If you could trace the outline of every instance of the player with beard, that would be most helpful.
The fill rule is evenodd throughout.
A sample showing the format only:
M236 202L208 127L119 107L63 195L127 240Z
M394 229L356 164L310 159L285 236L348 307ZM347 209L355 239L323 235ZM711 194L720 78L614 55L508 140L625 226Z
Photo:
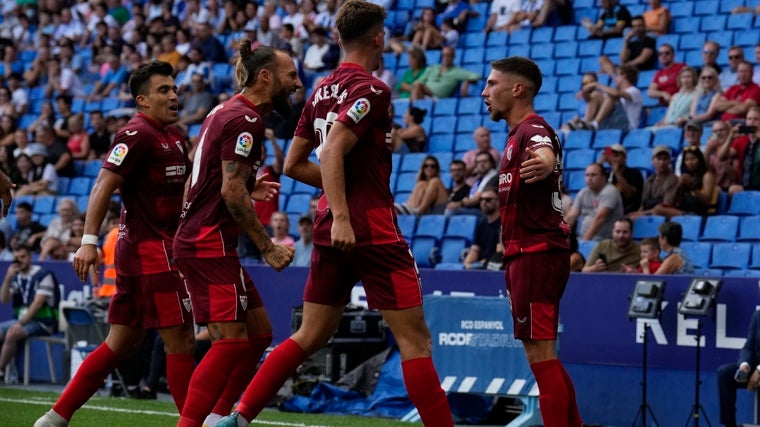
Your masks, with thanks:
M272 327L267 313L250 277L242 267L236 251L239 236L243 231L258 248L266 261L279 272L293 261L293 248L274 244L258 218L251 202L251 193L260 161L265 129L262 116L277 108L278 112L288 114L290 94L302 87L296 68L290 56L283 51L269 47L260 47L252 51L250 41L245 40L240 43L240 53L235 66L235 77L242 91L210 112L203 123L193 165L193 170L174 243L174 253L181 270L186 275L196 323L207 326L213 345L195 370L178 426L200 426L208 415L205 425L214 425L216 420L229 412L251 377L260 357L272 341ZM278 184L264 184L260 177L253 198L263 200L277 196Z
M384 44L383 22L386 14L382 7L363 0L348 0L340 7L336 19L340 43L345 54L343 63L318 86L304 108L285 162L285 174L325 191L318 204L314 224L312 262L304 293L303 321L298 331L282 343L269 355L242 397L235 413L218 421L217 427L246 426L267 405L285 381L308 356L323 347L335 332L353 288L359 280L363 283L369 307L379 309L397 341L401 356L404 381L411 401L417 408L424 425L434 427L453 426L452 416L431 357L431 336L424 319L421 285L414 259L398 227L393 198L389 188L391 168L391 118L389 114L391 89L370 73L379 66ZM309 162L309 154L315 149L322 166Z
M522 57L511 57L492 62L492 69L482 94L493 122L505 119L511 129L500 165L499 180L499 206L501 214L506 286L510 302L516 338L522 341L527 358L539 388L539 404L544 425L548 427L582 427L572 380L558 359L555 348L558 328L559 304L569 276L569 228L563 219L560 188L561 166L561 145L553 129L534 111L533 100L542 85L541 70L532 60Z
M88 355L52 409L35 422L35 427L66 426L73 415L103 384L105 377L140 347L147 328L156 328L163 339L167 355L167 380L176 405L181 411L194 365L193 351L194 335L189 295L173 259L171 247L181 209L184 187L190 165L184 137L173 124L178 120L178 100L172 66L167 62L155 61L140 67L131 74L128 85L139 112L116 134L110 153L105 160L90 194L81 246L75 254L72 266L83 283L98 261L97 236L115 190L119 189L123 203L115 261L117 290L110 303L108 320L111 325L106 341Z

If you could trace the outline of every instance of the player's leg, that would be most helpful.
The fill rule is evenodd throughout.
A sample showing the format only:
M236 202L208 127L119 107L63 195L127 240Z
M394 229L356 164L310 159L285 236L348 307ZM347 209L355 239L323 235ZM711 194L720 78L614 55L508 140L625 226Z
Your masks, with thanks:
M161 328L157 330L163 341L166 354L166 372L168 385L176 406L180 412L184 406L191 377L195 366L195 362L193 354L194 346L194 330L192 322L180 325L166 328Z

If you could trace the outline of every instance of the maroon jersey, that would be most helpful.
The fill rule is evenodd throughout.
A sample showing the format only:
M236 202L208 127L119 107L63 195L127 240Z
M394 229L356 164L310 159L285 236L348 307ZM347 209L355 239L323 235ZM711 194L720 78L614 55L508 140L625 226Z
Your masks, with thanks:
M176 258L208 258L212 257L237 256L236 248L242 228L230 213L221 194L223 180L222 161L236 161L252 168L250 184L254 182L257 169L261 163L262 144L265 129L263 121L255 106L241 95L237 95L215 107L204 120L194 158L192 175L185 205L182 211L180 222L174 242L174 252Z
M345 157L345 190L352 226L358 246L385 244L403 241L402 235L396 224L396 214L390 189L391 157L391 119L389 114L390 90L384 83L356 64L344 63L323 81L308 100L300 118L295 134L312 142L318 156L332 124L336 121L343 123L358 137L357 143ZM319 203L315 219L313 238L315 244L331 245L331 234L332 218L324 194Z
M527 117L510 132L504 153L501 160L499 179L499 202L502 226L502 239L505 249L504 257L507 258L527 252L541 252L553 249L570 249L567 237L569 229L563 218L560 193L561 171L561 146L557 135L542 117L533 114ZM540 182L532 184L522 183L519 174L521 163L528 159L526 147L534 151L543 147L552 148L556 157L556 165L553 173Z
M123 204L120 229L116 246L115 261L117 274L130 276L161 273L177 269L172 262L171 246L181 209L184 186L190 166L183 135L173 126L164 127L144 114L138 112L116 135L110 152L102 167L121 175L124 179L120 189Z

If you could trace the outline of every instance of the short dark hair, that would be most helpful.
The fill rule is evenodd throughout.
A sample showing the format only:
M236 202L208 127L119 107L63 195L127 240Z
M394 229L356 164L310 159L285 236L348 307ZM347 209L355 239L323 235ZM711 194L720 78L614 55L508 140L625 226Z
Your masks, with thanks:
M347 0L338 10L335 21L335 25L339 32L341 41L348 43L364 40L375 35L379 31L383 29L384 24L387 14L383 7L365 0Z
M152 75L172 76L174 71L172 66L168 62L160 61L153 61L149 63L141 65L135 70L131 74L129 78L128 84L130 92L133 98L135 98L140 95L146 95L149 89L149 82Z
M414 121L414 123L418 124L422 123L427 112L427 110L412 106L408 110Z
M682 228L680 223L675 222L671 221L668 221L661 224L658 229L660 236L664 237L667 243L671 246L678 247L682 240Z
M33 207L30 203L26 202L21 202L16 205L16 209L21 209L31 212L33 211Z
M493 157L489 150L485 149L483 150L481 150L476 153L476 160L477 158L477 157L483 155L487 155L492 165L494 166L496 165L496 161Z
M615 222L623 222L628 224L631 231L633 230L633 222L630 218L626 217L620 217L622 218L618 218Z
M540 69L535 62L528 58L520 56L512 56L498 60L491 63L492 68L507 74L513 74L523 78L533 85L533 96L538 94L542 85L542 74Z
M455 159L451 161L449 166L456 165L462 166L462 167L466 168L466 166L465 162L459 159Z
M639 75L639 69L632 65L620 65L617 71L625 77L630 84L635 86L637 83Z

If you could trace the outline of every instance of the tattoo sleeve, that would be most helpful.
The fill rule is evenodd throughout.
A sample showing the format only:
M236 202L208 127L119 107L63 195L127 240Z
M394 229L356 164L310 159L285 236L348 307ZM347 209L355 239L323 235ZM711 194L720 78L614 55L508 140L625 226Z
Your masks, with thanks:
M267 252L273 245L270 238L266 232L255 212L250 196L246 187L246 183L251 174L252 170L250 166L233 161L223 161L223 173L222 196L229 211L235 220L240 224L244 231L262 253Z

